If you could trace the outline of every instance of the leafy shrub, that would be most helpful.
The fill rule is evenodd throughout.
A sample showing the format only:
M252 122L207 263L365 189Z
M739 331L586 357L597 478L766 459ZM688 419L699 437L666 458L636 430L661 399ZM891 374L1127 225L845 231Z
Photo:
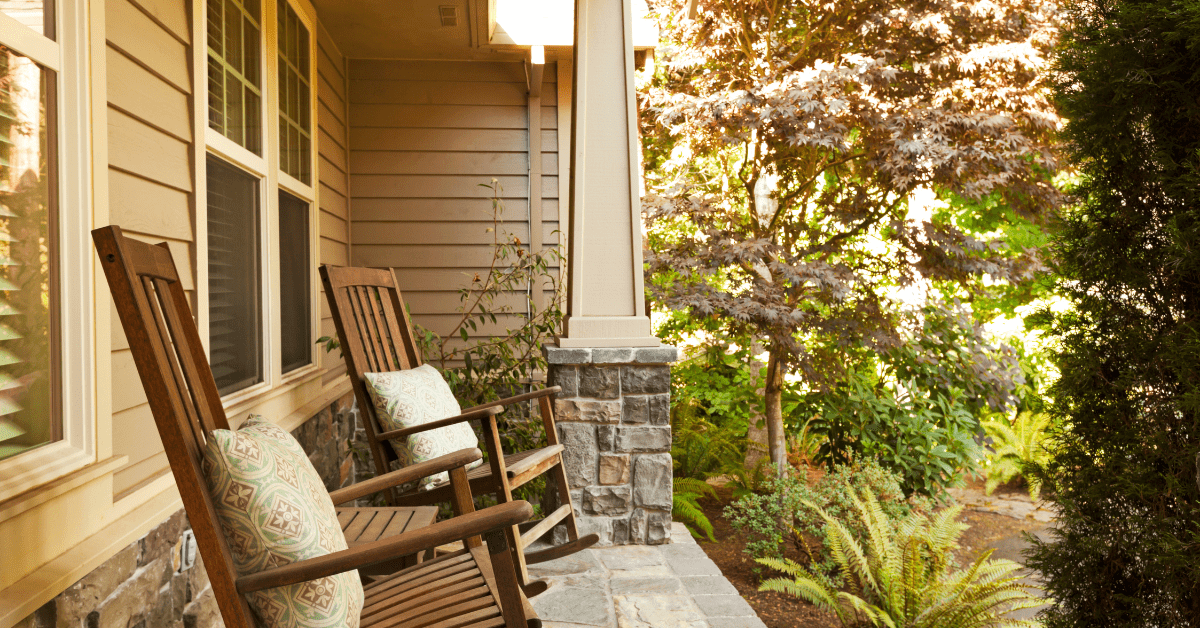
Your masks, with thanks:
M845 591L840 591L793 561L770 558L759 559L759 563L785 573L789 577L766 580L759 590L784 592L801 598L836 615L844 627L857 628L864 626L896 628L982 628L994 626L1037 626L1037 622L1006 619L1001 616L1008 611L1038 607L1044 602L1032 596L1019 582L1019 565L1007 560L989 560L992 550L982 553L970 567L956 571L953 556L958 537L968 526L956 522L962 506L947 508L930 518L915 511L897 523L885 512L885 508L868 489L850 496L856 521L835 516L811 503L827 529L826 545L844 578ZM853 531L855 527L867 530L864 536Z
M884 354L879 364L854 372L841 386L829 392L809 394L815 419L813 429L826 437L817 454L823 462L844 462L856 455L877 458L881 464L899 474L905 494L914 493L945 501L947 488L961 484L964 474L977 470L981 452L975 436L982 431L979 416L1006 408L1014 401L1013 390L1023 381L1014 351L1008 346L992 347L962 308L936 304L923 308L921 326L910 340Z
M983 426L987 434L992 440L992 452L988 454L984 464L986 479L986 492L990 495L999 484L1006 483L1023 474L1027 470L1046 463L1050 460L1048 430L1050 426L1050 416L1045 413L1022 412L1011 422L1005 417L984 421ZM1028 484L1030 497L1035 501L1039 499L1042 481L1035 475L1024 476Z
M1053 459L1040 471L1045 485L1053 488L1059 512L1053 538L1036 545L1029 564L1039 570L1058 604L1045 615L1049 627L1104 626L1108 628L1200 628L1200 482L1196 481L1200 445L1200 157L1200 102L1200 4L1194 0L1121 1L1082 0L1064 4L1062 43L1051 76L1065 124L1062 134L1079 175L1072 206L1063 211L1054 243L1058 289L1073 307L1054 315L1050 333L1061 378L1051 388L1055 446Z
M829 531L818 511L823 510L848 523L855 538L864 539L867 529L850 519L854 508L854 495L864 491L879 495L884 513L895 522L909 515L914 509L925 510L929 505L927 500L906 498L897 475L870 458L849 464L836 464L833 471L810 486L793 474L769 480L766 494L746 494L726 508L725 515L733 527L747 535L748 539L745 550L752 558L782 558L784 542L790 542L808 558L809 574L832 583L837 582L836 561L826 550Z
M702 480L691 478L675 478L673 486L673 500L672 519L685 524L693 537L700 538L700 532L704 533L710 541L715 541L712 523L703 512L698 503L699 499L704 496L717 497L715 490L708 484Z
M718 425L705 418L704 413L694 406L672 407L672 457L676 477L703 480L721 473L732 460L739 463L744 458L745 430L734 427Z

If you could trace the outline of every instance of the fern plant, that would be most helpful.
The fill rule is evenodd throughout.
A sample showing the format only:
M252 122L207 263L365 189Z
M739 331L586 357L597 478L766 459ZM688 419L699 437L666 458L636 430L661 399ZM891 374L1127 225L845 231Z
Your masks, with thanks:
M675 478L673 485L673 503L672 516L673 520L684 523L694 538L701 538L700 531L711 541L715 541L712 523L706 516L699 505L698 500L703 496L717 497L715 490L703 480L692 478Z
M1048 433L1051 417L1045 413L1021 412L1012 423L1003 418L983 422L983 426L987 434L992 440L993 453L988 455L984 465L986 477L986 493L990 495L999 484L1005 483L1024 473L1025 469L1044 464L1050 459ZM1038 501L1042 484L1036 476L1026 475L1031 500Z
M810 574L803 566L791 560L759 559L759 563L786 573L789 577L766 580L759 590L790 593L834 614L846 628L874 627L901 628L964 628L1037 627L1038 622L1004 618L1003 613L1042 605L1044 601L1033 596L1019 582L1018 565L1008 560L990 560L991 550L980 555L967 569L956 569L952 552L959 536L967 526L956 521L962 506L948 508L930 518L915 511L894 526L873 494L865 489L861 498L852 495L854 505L868 532L865 544L858 541L845 524L812 505L824 519L830 531L826 542L842 573L845 590L840 591Z

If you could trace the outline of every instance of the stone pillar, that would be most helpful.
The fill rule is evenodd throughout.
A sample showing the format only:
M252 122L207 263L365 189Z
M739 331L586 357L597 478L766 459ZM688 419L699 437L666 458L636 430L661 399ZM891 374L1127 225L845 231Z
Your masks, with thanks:
M564 460L581 534L598 533L602 544L662 544L670 541L672 494L672 474L670 410L670 364L677 359L676 347L663 346L632 348L545 348L549 365L548 384L563 387L554 405L560 440L564 447Z

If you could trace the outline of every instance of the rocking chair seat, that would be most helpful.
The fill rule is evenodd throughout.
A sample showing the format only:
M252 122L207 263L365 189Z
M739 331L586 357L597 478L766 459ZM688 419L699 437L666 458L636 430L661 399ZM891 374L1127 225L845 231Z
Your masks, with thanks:
M485 546L457 551L419 564L364 586L365 602L361 617L361 628L420 626L424 628L498 628L504 626L499 593L494 579L488 552ZM542 626L527 600L522 597L530 628Z
M548 466L554 464L564 448L560 443L540 448L505 455L506 474L510 486L515 488L524 484L541 473ZM492 470L490 465L481 465L467 471L468 478L473 486L492 487ZM406 496L421 496L421 503L430 500L431 494L448 487L444 485L427 491L415 490L404 493L400 498L402 503Z

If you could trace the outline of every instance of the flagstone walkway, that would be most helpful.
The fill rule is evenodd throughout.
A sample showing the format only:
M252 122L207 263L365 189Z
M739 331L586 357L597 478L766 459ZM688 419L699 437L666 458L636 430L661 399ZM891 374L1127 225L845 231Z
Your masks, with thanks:
M764 628L764 624L680 523L673 523L671 543L657 546L620 546L586 550L565 558L529 566L530 577L550 582L550 589L531 600L546 628L573 628L589 626L635 628Z

